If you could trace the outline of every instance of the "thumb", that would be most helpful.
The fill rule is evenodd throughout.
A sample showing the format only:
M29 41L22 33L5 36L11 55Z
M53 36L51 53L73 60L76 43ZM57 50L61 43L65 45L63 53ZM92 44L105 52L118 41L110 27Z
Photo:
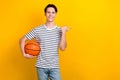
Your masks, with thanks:
M68 31L72 29L71 28L67 28Z

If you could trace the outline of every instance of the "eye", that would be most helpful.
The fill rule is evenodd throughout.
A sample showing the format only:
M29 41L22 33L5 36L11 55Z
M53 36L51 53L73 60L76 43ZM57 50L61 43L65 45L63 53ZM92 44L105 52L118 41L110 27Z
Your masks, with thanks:
M51 13L49 11L46 13Z
M52 14L55 14L55 12L52 12Z

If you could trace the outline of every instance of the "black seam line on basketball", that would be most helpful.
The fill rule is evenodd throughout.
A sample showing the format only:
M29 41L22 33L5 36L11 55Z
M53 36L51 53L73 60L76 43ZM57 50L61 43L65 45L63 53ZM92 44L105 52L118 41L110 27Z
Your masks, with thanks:
M28 44L33 44L37 46L39 46L39 45L32 43L29 43L25 44L25 46L30 45Z
M24 48L28 50L38 51L40 50L36 50Z

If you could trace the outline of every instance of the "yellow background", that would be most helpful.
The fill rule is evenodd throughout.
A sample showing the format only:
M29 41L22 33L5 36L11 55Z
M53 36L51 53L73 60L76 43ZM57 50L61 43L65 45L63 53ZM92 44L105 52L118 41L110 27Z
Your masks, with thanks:
M71 28L73 28L68 32L67 33L67 47L65 51L60 51L60 61L62 80L120 80L120 1L118 0L1 0L0 3L0 80L37 80L37 77L35 65L35 59L27 59L23 57L19 47L19 40L23 35L29 31L34 27L40 25L45 22L45 18L44 13L43 11L45 6L49 3L54 3L58 8L58 13L55 22L60 26L66 25Z

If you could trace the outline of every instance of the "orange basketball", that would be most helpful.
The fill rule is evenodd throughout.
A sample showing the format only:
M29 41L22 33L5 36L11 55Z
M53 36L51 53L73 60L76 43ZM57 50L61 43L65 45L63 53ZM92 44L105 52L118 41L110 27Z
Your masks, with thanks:
M31 54L29 55L37 56L40 52L40 44L38 42L34 41L29 41L31 42L26 43L24 49L26 54Z

